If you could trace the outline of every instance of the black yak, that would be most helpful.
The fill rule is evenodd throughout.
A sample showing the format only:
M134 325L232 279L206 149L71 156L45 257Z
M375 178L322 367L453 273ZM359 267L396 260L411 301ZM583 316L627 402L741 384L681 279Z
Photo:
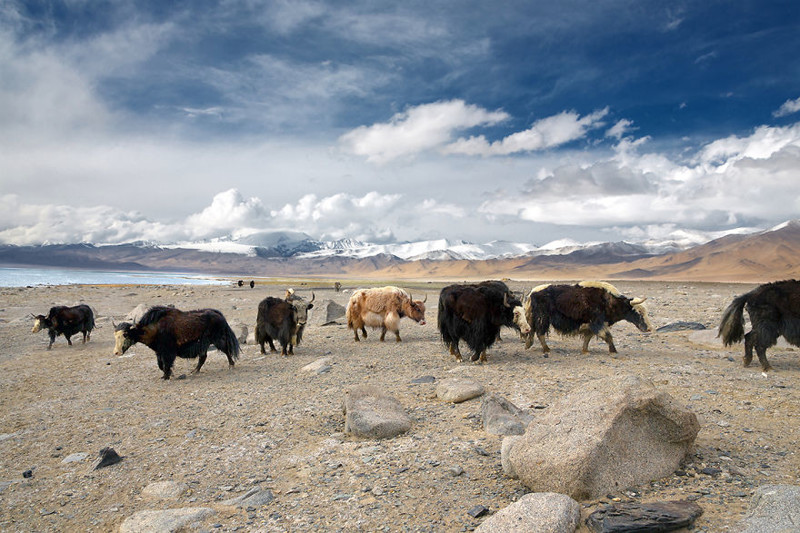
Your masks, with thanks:
M239 342L222 314L216 309L202 309L185 312L169 307L157 306L149 309L135 325L125 322L115 326L115 355L121 355L135 343L140 342L155 351L159 368L163 373L163 379L170 379L173 364L176 357L188 359L199 358L193 373L198 373L206 360L208 348L212 345L227 355L229 367L233 367L240 352Z
M282 345L282 355L293 355L293 347L300 344L308 317L308 311L313 308L314 295L312 291L312 299L307 302L300 297L295 295L294 290L289 289L284 300L273 297L267 297L259 303L255 335L256 341L260 346L262 355L266 353L265 343L268 343L272 352L277 351L274 345L274 339Z
M507 290L493 284L461 285L457 284L444 287L440 293L438 305L438 327L443 341L457 361L461 361L462 357L459 348L459 342L462 338L473 351L472 361L486 361L486 351L496 340L502 326L512 327L527 335L530 331L521 302Z
M50 342L47 349L50 350L57 336L63 334L69 345L72 345L70 337L78 333L83 333L83 344L90 340L91 331L95 328L94 316L90 306L81 304L73 307L61 306L55 306L51 308L47 316L39 315L33 317L35 321L31 331L35 333L43 329L47 328L50 338Z
M526 350L532 345L534 332L540 343L545 355L551 351L544 338L551 326L559 333L569 335L579 335L583 337L582 353L588 353L588 345L591 338L596 335L608 343L609 353L617 353L609 327L619 321L625 320L635 325L640 331L647 332L652 330L646 309L643 305L645 298L629 298L622 295L613 285L602 282L586 282L575 285L540 285L531 290L526 306L526 315L532 329L526 342Z
M800 347L800 282L796 280L785 280L762 285L749 292L734 299L724 312L720 323L718 335L726 346L745 340L744 366L748 366L752 361L754 347L763 371L769 371L771 367L766 356L766 350L776 344L778 337L782 335L788 343ZM751 324L751 332L744 333L743 309L747 308Z

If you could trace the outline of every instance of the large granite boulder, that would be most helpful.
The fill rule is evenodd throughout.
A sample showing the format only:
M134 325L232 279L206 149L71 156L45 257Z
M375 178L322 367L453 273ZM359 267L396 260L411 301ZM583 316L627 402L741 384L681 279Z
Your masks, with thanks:
M325 300L315 305L308 322L315 326L322 326L340 324L346 324L345 315L346 311L345 307L331 300Z
M346 391L343 407L345 418L345 433L364 438L377 439L391 438L406 432L411 428L412 421L398 401L382 392L377 386L362 385Z
M696 415L677 406L669 394L657 390L651 383L634 376L624 376L603 379L584 385L554 404L526 428L526 433L503 445L503 464L509 466L506 471L518 478L533 491L564 493L577 500L595 499L611 492L670 475L690 451L700 427Z
M754 494L750 504L746 518L739 524L736 530L742 533L785 533L800 530L800 486L792 485L767 485L758 488Z

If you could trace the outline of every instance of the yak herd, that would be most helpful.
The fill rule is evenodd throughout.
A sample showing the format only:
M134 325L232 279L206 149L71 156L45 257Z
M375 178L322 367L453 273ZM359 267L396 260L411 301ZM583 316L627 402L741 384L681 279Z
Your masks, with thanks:
M549 351L545 338L551 328L558 333L583 337L582 351L587 353L589 341L596 336L607 343L610 353L616 352L609 327L625 319L643 332L652 331L643 298L626 298L610 283L589 281L576 284L548 284L535 287L520 299L501 280L470 284L454 284L443 288L439 295L437 325L444 344L457 361L462 361L459 345L462 340L472 352L471 361L486 362L486 352L499 337L502 326L517 330L528 349L536 336L546 358ZM176 357L199 360L193 372L199 372L212 345L227 356L231 368L240 354L240 344L222 313L214 309L183 311L170 307L151 307L137 322L115 324L115 355L121 355L135 343L143 343L155 352L163 379L169 380ZM765 353L782 335L791 345L800 346L800 280L788 280L764 284L734 299L723 313L717 334L725 346L744 341L744 366L751 364L754 349L764 372L770 369ZM354 290L346 310L347 326L353 331L355 342L367 338L366 326L381 330L380 340L384 341L387 331L395 334L396 341L400 343L399 324L401 318L408 317L421 325L425 325L425 300L413 300L407 290L389 287ZM292 355L294 347L300 344L314 296L307 301L289 289L283 299L268 297L259 303L255 336L263 354L266 344L275 352L274 340L280 343L283 355ZM58 335L63 335L71 346L71 336L81 333L86 343L95 325L91 307L83 304L73 307L55 306L45 315L34 316L33 334L45 328L50 336L49 351ZM744 332L744 309L750 315L751 331Z

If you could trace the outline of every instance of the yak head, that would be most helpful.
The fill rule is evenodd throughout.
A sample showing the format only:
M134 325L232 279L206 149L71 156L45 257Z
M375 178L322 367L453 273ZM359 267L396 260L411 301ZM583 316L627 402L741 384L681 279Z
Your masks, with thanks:
M530 326L526 318L526 312L522 303L517 298L512 296L510 301L508 297L508 293L505 293L503 303L506 308L512 308L513 314L513 322L523 336L530 333Z
M401 316L407 316L421 325L426 325L425 314L426 309L424 304L427 300L427 293L423 300L414 300L409 296L407 300L403 301L402 306L402 312Z
M119 324L114 324L115 346L114 355L120 356L124 354L136 341L133 340L131 333L132 325L126 321Z
M296 346L302 337L302 332L308 320L308 311L313 308L313 303L315 296L312 290L312 300L306 301L301 297L296 295L293 289L287 289L285 300L291 305L295 325L295 329L292 333L291 343Z
M635 325L641 332L651 332L653 329L652 325L649 320L647 309L643 304L646 298L634 298L629 300L630 308L625 319Z
M46 316L42 315L31 315L34 319L34 323L30 333L36 333L43 329L49 329L50 325L51 325L50 321Z

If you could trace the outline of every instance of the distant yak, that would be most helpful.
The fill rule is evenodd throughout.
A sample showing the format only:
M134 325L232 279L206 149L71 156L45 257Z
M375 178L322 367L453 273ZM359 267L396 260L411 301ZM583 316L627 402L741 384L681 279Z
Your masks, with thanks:
M57 336L63 334L69 345L72 345L70 337L81 332L83 336L83 343L87 342L95 325L93 312L88 305L81 304L73 307L61 306L55 306L50 309L47 316L41 315L32 316L35 321L31 331L35 334L42 329L47 329L50 337L50 342L47 349L50 350Z

